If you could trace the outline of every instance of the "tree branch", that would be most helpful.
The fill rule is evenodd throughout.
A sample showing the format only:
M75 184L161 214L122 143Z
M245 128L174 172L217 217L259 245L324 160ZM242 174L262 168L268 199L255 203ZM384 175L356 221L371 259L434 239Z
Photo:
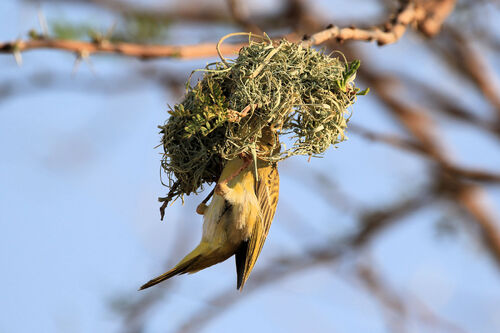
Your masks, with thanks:
M72 40L65 40L45 38L36 35L36 38L25 40L20 39L15 41L0 43L0 53L13 53L18 59L23 51L38 49L58 49L73 52L82 57L87 57L95 53L101 53L116 54L144 59L172 57L177 58L200 58L217 56L215 43L208 43L193 45L147 45L131 43L112 43L106 40L91 42ZM383 45L395 42L400 39L406 30L407 26L414 23L424 26L440 27L445 17L444 13L449 14L454 6L456 0L435 0L423 5L417 0L405 0L399 12L385 24L384 30L379 28L363 29L352 27L340 29L334 26L314 34L309 38L302 41L302 45L307 46L318 45L335 38L339 41L351 40L366 41L377 41L379 45ZM238 44L225 44L221 46L221 52L225 54L236 54L245 43ZM234 5L233 13L239 22L244 24L241 18ZM428 32L438 33L436 28L428 28ZM291 41L297 41L295 36L289 35Z
M376 41L378 45L384 45L396 42L402 37L409 25L416 23L421 31L428 36L433 36L439 32L441 25L454 8L455 4L455 0L444 0L424 1L404 0L398 12L388 21L384 24L383 28L376 27L369 29L362 29L354 27L341 28L333 26L314 34L306 41L302 43L308 46L321 44L330 39L335 39L340 42L348 40L372 41Z
M201 58L215 56L217 55L214 43L207 43L192 45L147 45L132 43L112 43L108 41L96 42L91 42L71 40L49 39L34 39L30 40L19 40L11 42L0 43L0 53L11 53L22 52L37 49L56 49L73 52L79 55L89 56L94 53L100 53L117 54L145 59L173 57L174 58ZM225 44L221 45L221 52L225 54L233 54L238 52L240 48L247 45L245 42L240 44Z
M380 142L396 148L418 154L431 159L435 157L428 148L417 141L393 135L389 135L381 133L377 133L361 126L350 124L349 126L349 130L369 140ZM500 174L478 169L462 167L457 165L447 163L443 161L442 166L445 171L453 176L467 180L492 184L500 184Z
M399 100L384 82L383 77L373 72L369 72L366 68L359 72L377 94L379 98L388 108L391 113L421 145L425 146L429 156L440 169L436 179L439 185L435 192L449 198L466 211L479 228L487 250L497 264L497 268L500 268L500 231L497 224L498 218L492 207L485 204L486 194L479 187L465 183L459 176L468 176L473 178L493 181L492 177L465 170L457 165L446 152L450 151L444 144L437 126L431 117L418 108Z

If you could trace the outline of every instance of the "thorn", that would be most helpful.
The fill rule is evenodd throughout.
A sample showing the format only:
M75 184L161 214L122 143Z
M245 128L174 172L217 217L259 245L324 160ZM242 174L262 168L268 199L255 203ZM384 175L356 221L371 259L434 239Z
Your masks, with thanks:
M90 59L90 55L88 51L86 50L82 50L78 52L77 53L77 54L73 68L72 72L72 76L75 76L82 61L82 60L86 62L90 70L93 75L96 75L96 72L94 68L93 64Z
M49 31L47 23L45 16L42 11L40 5L37 11L37 14L40 27L41 28L43 37L48 38L49 34Z
M310 37L308 34L304 34L302 38L303 41L307 41Z
M18 50L17 50L13 52L14 58L16 62L16 64L20 67L22 67L22 63L23 64L21 52Z
M107 40L109 40L111 37L115 29L117 24L116 20L115 20L108 30L106 32L104 35L104 39Z
M82 57L78 54L75 60L72 71L71 75L74 77L74 75L75 77L78 70L80 64L82 60Z
M330 24L327 25L325 29L330 29L334 27L334 25L330 23Z
M21 67L23 63L20 48L21 39L17 39L12 48L12 52L17 65L20 67Z
M87 64L89 68L89 69L94 76L97 76L97 74L95 70L95 68L91 60L89 55L88 55L83 58L83 59Z

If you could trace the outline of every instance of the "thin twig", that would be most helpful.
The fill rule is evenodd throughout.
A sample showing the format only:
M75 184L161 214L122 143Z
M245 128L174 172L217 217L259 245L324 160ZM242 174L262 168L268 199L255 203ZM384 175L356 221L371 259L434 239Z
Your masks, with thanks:
M382 278L381 274L375 270L375 265L364 262L357 267L357 274L363 284L380 303L383 307L396 314L400 320L406 319L412 312L410 309L415 306L418 306L418 316L420 320L424 321L440 331L444 330L448 332L465 333L465 330L453 323L439 316L435 313L431 311L420 302L409 296L401 297L393 288L389 286L386 279ZM402 322L395 322L389 321L389 323L398 324L397 328L401 330Z

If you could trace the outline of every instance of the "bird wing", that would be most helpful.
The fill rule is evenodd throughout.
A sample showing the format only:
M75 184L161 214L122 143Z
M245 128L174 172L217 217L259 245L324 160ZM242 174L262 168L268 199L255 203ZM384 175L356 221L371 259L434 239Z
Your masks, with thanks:
M260 208L260 213L259 217L254 225L250 238L247 243L240 249L246 251L243 262L242 253L236 256L238 277L237 289L241 289L248 278L257 260L267 236L276 210L279 194L279 177L277 164L268 163L267 165L258 168L258 175L259 179L256 183L256 194Z

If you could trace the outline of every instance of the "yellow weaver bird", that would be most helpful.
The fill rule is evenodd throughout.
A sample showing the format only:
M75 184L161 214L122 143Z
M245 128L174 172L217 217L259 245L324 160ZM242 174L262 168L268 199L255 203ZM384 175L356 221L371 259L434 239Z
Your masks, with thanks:
M275 213L279 194L279 177L276 163L272 163L257 158L256 166L258 171L255 173L255 165L249 155L244 154L226 163L215 189L212 200L208 206L204 204L209 200L210 194L198 207L196 211L204 216L202 239L197 247L187 255L172 269L141 286L140 290L146 289L178 274L193 273L223 261L235 254L237 277L237 289L242 289L250 274L262 249ZM267 127L263 131L263 135L258 143L258 151L257 156L261 156L275 147L279 148L279 143L277 135Z

